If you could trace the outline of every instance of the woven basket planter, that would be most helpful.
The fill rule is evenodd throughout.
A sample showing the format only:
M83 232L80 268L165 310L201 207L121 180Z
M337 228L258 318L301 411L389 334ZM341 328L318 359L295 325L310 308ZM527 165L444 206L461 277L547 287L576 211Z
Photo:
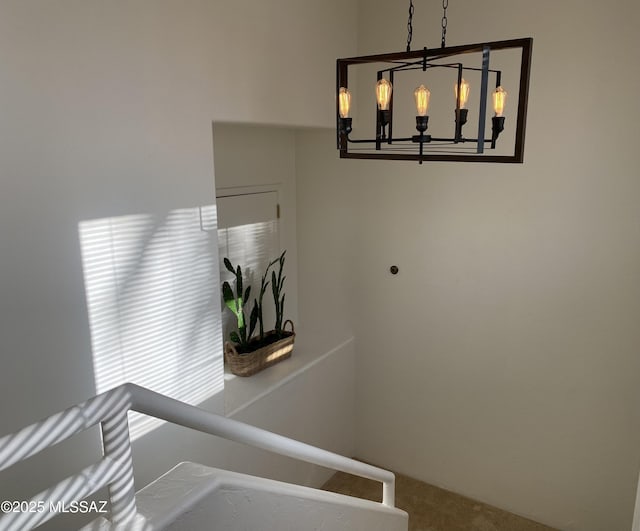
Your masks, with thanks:
M227 363L232 373L238 376L250 376L290 357L292 352L295 336L294 326L292 320L286 320L283 326L283 331L286 335L281 339L250 352L244 353L238 353L235 344L231 342L225 342L224 352ZM275 331L265 333L265 337L267 337L275 335ZM291 331L285 331L288 322L291 326Z

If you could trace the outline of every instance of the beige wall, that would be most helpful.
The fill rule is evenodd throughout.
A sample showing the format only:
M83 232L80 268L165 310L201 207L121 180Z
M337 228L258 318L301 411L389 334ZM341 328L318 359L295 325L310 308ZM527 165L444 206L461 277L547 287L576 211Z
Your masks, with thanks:
M333 131L298 134L298 225L301 286L317 278L328 288L301 287L300 313L306 291L329 328L353 324L357 347L357 456L567 530L622 530L630 528L640 457L639 317L640 308L640 178L635 150L640 112L638 101L640 52L634 34L640 22L639 9L636 2L489 2L450 2L448 44L528 36L535 37L525 165L388 163L337 159ZM360 50L361 54L404 49L406 10L383 0L360 2ZM414 46L439 45L440 6L416 3ZM387 270L394 263L401 269L395 278Z

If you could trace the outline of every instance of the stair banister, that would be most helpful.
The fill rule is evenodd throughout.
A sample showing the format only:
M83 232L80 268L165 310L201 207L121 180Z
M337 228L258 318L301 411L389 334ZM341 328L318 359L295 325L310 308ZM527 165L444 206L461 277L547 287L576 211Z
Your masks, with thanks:
M215 414L130 383L126 383L11 434L0 438L0 471L99 423L101 424L104 459L37 495L31 501L48 503L43 512L19 512L6 514L0 518L0 529L30 529L55 516L55 511L48 510L61 502L68 503L88 496L108 485L111 507L111 523L118 524L130 522L136 517L135 495L130 443L126 411L132 410L202 432L321 466L382 482L383 486L382 504L393 508L395 504L395 477L393 473L244 423Z

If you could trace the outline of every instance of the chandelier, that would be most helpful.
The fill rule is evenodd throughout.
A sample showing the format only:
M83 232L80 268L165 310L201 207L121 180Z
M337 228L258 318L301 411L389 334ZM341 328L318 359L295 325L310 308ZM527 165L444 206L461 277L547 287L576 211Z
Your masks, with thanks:
M443 0L442 35L440 48L411 51L414 5L410 0L406 52L337 59L337 144L341 158L427 161L455 161L523 163L529 81L533 38L526 38L447 47L446 40L448 0ZM362 112L364 108L375 105L375 113ZM365 81L375 75L376 83ZM356 88L352 96L350 80ZM366 135L360 131L375 131ZM353 110L360 111L352 117Z

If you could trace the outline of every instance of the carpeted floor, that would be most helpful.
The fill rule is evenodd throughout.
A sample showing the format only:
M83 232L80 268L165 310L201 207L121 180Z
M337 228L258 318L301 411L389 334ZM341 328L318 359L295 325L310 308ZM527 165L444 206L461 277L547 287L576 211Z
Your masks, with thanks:
M400 474L396 474L396 506L409 514L409 531L558 531L549 527L459 495L430 485ZM381 502L382 487L380 483L338 472L322 487L326 490Z

